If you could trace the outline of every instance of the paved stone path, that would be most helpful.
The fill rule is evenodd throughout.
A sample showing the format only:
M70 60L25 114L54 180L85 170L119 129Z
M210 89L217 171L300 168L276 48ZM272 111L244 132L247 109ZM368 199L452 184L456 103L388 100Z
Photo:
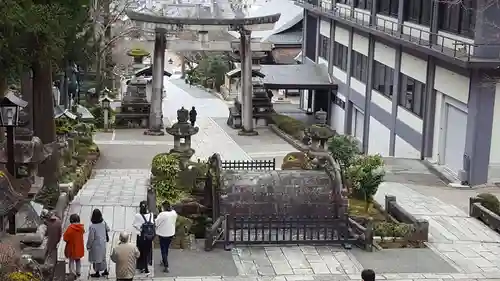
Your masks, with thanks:
M297 150L265 128L259 129L260 135L251 137L245 136L238 136L238 131L228 127L226 121L229 113L228 108L229 103L220 99L204 90L198 87L186 85L182 79L165 79L165 86L167 95L163 103L163 115L171 122L175 122L176 118L176 111L183 106L188 110L193 106L197 108L198 116L196 125L200 128L199 133L192 138L193 147L196 151L193 159L199 158L205 160L215 152L219 152L223 160L245 160L258 159L262 160L267 159L277 158L278 162L277 167L280 167L282 158L289 152Z
M139 202L146 199L147 183L149 176L149 169L97 169L95 173L94 177L87 182L74 199L68 208L64 223L64 230L69 224L69 215L75 213L79 214L82 222L85 226L86 232L90 224L90 218L93 210L97 208L101 210L105 220L111 230L109 234L110 238L110 242L107 246L107 260L110 273L109 278L115 278L115 265L109 259L111 249L118 244L119 238L119 232L124 231L133 232L132 222L138 208ZM86 254L82 261L82 277L87 277L91 269ZM64 252L65 242L60 242L58 257L60 260L64 259ZM135 243L135 235L131 235L132 243ZM84 237L86 242L88 233Z
M433 196L427 196L413 190L418 189L417 185L388 182L381 185L374 199L384 207L385 195L391 195L396 196L398 203L406 210L418 218L423 218L428 220L430 224L430 242L428 246L448 261L459 271L465 273L493 273L500 277L500 235L489 228L477 220L468 216L468 214L456 206L445 202Z

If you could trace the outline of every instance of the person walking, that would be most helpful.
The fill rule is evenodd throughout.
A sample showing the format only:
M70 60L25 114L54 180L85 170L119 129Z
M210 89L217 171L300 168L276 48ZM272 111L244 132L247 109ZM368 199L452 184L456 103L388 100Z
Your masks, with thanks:
M89 253L88 258L94 269L95 273L91 274L90 273L90 277L96 278L109 275L106 262L106 245L109 240L109 235L108 233L110 230L108 226L104 220L101 211L98 209L94 209L91 218L91 226L90 224L86 247Z
M137 247L140 253L140 256L137 262L137 268L143 273L150 274L148 267L149 259L152 249L152 242L156 234L155 231L155 224L153 214L149 212L148 207L146 201L141 201L139 208L139 213L135 215L134 221L133 225L136 231L137 237Z
M66 242L65 251L64 250L65 255L69 260L69 269L70 273L75 275L80 278L81 274L81 259L84 255L84 225L80 223L80 218L78 214L72 214L69 219L70 223L63 236L63 240Z
M121 232L119 236L119 243L112 251L110 258L115 263L116 269L116 277L117 281L132 281L135 275L137 260L140 256L140 253L136 246L130 243L129 244L130 236L128 232Z
M45 256L46 261L50 264L55 264L57 261L57 255L58 243L60 242L62 235L62 223L61 219L54 214L54 213L47 210L43 210L46 212L42 212L42 216L44 220L44 222L47 227L46 236L47 236L47 240Z
M197 112L194 106L193 106L191 110L189 112L189 119L192 126L194 126L195 123L197 118Z
M172 209L169 203L166 200L162 205L162 212L159 213L156 219L156 233L159 237L160 249L161 251L162 263L164 267L164 272L169 272L168 254L170 245L174 234L175 236L177 215L176 211Z

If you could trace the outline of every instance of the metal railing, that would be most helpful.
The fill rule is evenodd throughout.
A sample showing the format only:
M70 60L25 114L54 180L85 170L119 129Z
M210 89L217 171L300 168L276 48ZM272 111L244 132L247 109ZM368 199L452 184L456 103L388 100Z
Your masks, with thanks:
M222 161L222 165L221 165L223 170L251 170L266 171L275 170L276 166L276 161L274 157L272 160L252 160L230 161Z
M366 27L376 31L382 32L402 40L425 47L449 56L467 61L470 61L473 55L475 45L462 40L459 40L452 37L430 32L416 27L405 24L400 24L397 22L387 19L382 15L372 16L369 12L365 12L347 7L340 6L340 5L329 7L330 5L320 5L313 3L309 0L295 0L296 4L305 8L308 8L314 11L328 15Z

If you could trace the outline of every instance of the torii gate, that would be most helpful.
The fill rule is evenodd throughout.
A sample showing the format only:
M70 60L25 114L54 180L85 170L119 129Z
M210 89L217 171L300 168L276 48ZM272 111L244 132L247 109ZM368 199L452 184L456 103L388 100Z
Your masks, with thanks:
M157 135L162 133L162 100L164 57L167 46L166 33L173 32L193 31L198 33L198 41L180 40L171 41L168 45L169 49L189 51L200 50L223 51L231 51L239 47L241 56L242 84L242 122L243 127L239 135L257 135L253 125L252 98L253 92L252 79L252 49L271 49L272 45L265 43L259 43L251 42L251 31L273 30L275 23L280 19L280 14L249 18L222 17L228 14L213 1L210 8L210 15L206 16L200 14L200 4L173 4L168 7L175 7L173 6L197 8L195 17L172 17L128 11L127 14L131 21L141 26L143 30L155 33L155 41L153 57L153 88L151 101L150 128L144 134ZM238 46L229 41L207 41L207 33L215 31L236 31L240 33L240 41Z

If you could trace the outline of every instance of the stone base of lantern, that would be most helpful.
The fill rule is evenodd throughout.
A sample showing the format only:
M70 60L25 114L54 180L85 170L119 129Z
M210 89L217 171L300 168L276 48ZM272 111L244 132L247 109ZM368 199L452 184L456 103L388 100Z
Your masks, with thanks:
M254 130L248 131L243 128L238 132L238 135L243 136L257 136L258 134L258 132Z
M145 131L144 130L144 135L155 136L164 136L165 134L165 132L163 130L149 129Z

